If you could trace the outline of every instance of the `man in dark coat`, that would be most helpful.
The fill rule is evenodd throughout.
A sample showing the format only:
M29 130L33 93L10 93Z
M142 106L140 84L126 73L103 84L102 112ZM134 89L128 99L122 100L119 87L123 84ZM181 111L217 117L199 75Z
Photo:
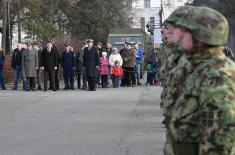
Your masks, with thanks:
M80 51L78 51L75 56L76 71L77 83L77 88L80 89L81 87L81 82L82 72L83 60L82 55Z
M125 50L127 49L128 45L128 43L126 42L123 44L123 48L119 51L121 52L119 52L122 58L123 59L124 59L123 55ZM124 74L122 79L121 80L121 86L125 86L126 85L125 82L125 74ZM123 71L124 70L124 66L122 66Z
M87 40L88 46L88 47L84 49L83 64L84 62L83 66L84 66L86 70L86 74L88 82L90 92L91 91L95 91L96 89L96 83L98 75L97 69L99 68L100 59L98 51L98 49L93 47L93 40L89 39Z
M60 88L60 87L59 80L60 82L59 77L59 72L60 68L61 60L62 59L60 54L59 53L59 52L56 46L54 45L53 44L53 48L56 52L58 60L57 66L57 70L55 70L55 86L58 91ZM50 88L52 87L51 85Z
M112 44L110 43L109 42L106 46L107 57L109 58L109 57L112 53Z
M102 44L103 43L99 42L97 43L97 47L99 54L99 56L102 57L102 51L103 53Z
M123 59L123 54L125 50L126 48L127 50L128 43L126 41L123 45L123 47L120 51L119 53L122 57Z
M97 47L100 59L102 56L102 52L105 50L103 49L102 48L102 44L103 43L99 42L97 43ZM98 85L101 85L101 77L102 76L98 75L97 82Z
M22 48L21 44L17 44L17 48L14 51L12 57L12 61L11 65L12 67L15 71L15 81L14 85L13 90L17 90L18 89L18 85L19 79L22 79L23 83L23 88L25 91L26 87L26 80L23 76L22 65L22 54L24 50L24 48Z
M70 51L70 45L65 45L65 50L62 54L61 65L63 69L64 81L65 86L64 90L66 90L70 89L74 90L74 73L75 63L74 52L72 51Z
M83 63L84 49L88 47L87 42L86 40L84 43L83 41L83 44L80 57L81 57L82 70L81 68L82 72L82 82L83 84L81 89L84 90L88 89L87 88L87 83L86 70L84 66L83 68Z
M41 65L40 65L42 70L44 70L44 91L47 91L48 87L48 79L50 76L51 82L50 80L51 86L53 91L56 91L55 84L55 70L59 69L58 68L58 55L54 48L52 48L52 43L50 42L47 43L47 48L43 49L41 56Z

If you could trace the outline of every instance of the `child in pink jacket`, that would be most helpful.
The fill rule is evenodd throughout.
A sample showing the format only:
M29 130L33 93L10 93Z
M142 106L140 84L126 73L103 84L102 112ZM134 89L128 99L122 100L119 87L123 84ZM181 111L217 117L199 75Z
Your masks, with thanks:
M102 86L102 88L107 88L108 82L108 76L110 72L109 69L109 61L107 57L107 52L102 52L102 57L100 59L100 71Z

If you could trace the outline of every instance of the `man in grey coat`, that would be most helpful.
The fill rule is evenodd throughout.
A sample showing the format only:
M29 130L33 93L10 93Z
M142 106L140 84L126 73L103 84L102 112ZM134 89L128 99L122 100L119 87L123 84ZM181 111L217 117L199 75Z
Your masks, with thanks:
M30 43L27 44L27 49L25 50L24 51L22 55L22 63L23 73L26 78L26 91L30 91L31 90L35 91L35 80L37 76L36 71L39 67L38 58L38 54L36 50L32 48L32 44Z

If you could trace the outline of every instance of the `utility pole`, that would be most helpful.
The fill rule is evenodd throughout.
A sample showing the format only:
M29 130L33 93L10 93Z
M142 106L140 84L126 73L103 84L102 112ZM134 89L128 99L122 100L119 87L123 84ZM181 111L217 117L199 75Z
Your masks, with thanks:
M161 4L160 8L161 6L159 13L159 17L160 27L162 27L162 22L163 18L162 20L163 16L163 9L162 0L161 1L161 2L160 6Z

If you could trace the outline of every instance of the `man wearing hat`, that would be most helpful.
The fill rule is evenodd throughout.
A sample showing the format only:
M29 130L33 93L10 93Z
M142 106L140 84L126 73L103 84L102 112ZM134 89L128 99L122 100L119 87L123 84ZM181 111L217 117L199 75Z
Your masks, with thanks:
M229 30L228 22L222 14L212 9L205 7L197 7L186 14L176 21L172 29L172 38L180 38L179 42L173 45L182 49L182 53L191 59L188 59L192 66L192 72L187 75L179 96L177 98L170 118L169 129L173 142L174 155L235 155L235 132L234 128L235 120L235 73L235 63L225 56L223 50L228 38ZM184 13L185 9L173 14L177 15ZM175 73L180 73L178 68ZM182 83L178 83L177 85L182 85ZM181 60L179 63L183 63Z
M96 89L96 85L98 74L97 70L99 67L100 59L99 55L98 50L97 48L93 47L93 41L92 39L88 39L87 41L88 47L84 49L83 64L84 68L85 67L87 79L90 91L95 91Z
M65 88L63 89L66 90L70 89L74 90L74 71L75 65L74 52L71 50L70 49L71 45L67 44L65 44L65 50L62 54L61 65L63 69L64 79Z

